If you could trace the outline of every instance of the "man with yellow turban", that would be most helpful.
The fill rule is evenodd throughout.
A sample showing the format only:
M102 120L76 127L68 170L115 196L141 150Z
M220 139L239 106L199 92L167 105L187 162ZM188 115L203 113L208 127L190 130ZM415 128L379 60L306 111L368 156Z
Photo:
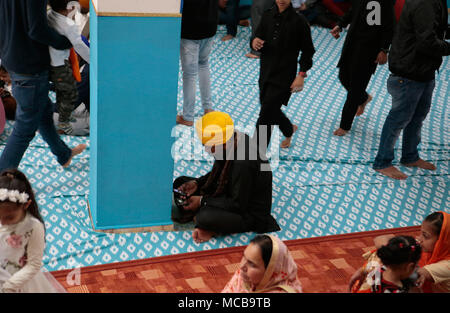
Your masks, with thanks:
M272 194L272 173L268 161L259 155L257 145L248 135L236 131L232 119L228 114L221 112L210 112L197 121L195 127L200 140L208 153L214 156L215 160L212 171L200 178L182 177L177 178L174 183L174 188L186 194L185 204L179 207L178 211L172 213L173 221L188 222L193 218L195 222L195 229L193 233L193 240L198 243L207 241L214 236L253 231L260 233L271 232L281 230L271 214Z

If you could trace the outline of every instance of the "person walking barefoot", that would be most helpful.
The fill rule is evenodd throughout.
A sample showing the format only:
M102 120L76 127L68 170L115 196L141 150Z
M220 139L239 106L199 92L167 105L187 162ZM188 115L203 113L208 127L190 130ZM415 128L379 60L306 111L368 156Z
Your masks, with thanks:
M392 108L386 118L382 131L378 152L373 165L373 169L381 174L394 179L406 179L408 176L392 165L394 158L394 148L399 135L403 132L401 164L407 167L413 167L433 171L437 169L435 165L419 157L418 145L421 141L421 131L423 123L430 111L435 83L435 73L442 64L442 57L450 55L450 43L444 40L447 26L447 8L444 0L413 0L405 2L396 30L392 44L389 61L389 68L391 72L387 84L388 91L392 97Z
M395 20L393 3L389 1L384 1L380 2L380 23L369 24L369 21L373 11L368 10L369 0L351 0L352 7L341 19L336 27L331 30L331 35L337 39L340 38L340 32L348 25L350 25L344 44L339 62L337 66L339 69L339 79L342 85L347 90L347 97L342 110L339 128L332 133L336 136L344 136L350 131L355 116L359 116L363 114L366 106L373 98L366 90L370 80L378 65L386 64L388 60L388 50L392 40Z
M310 27L305 17L296 13L290 0L276 0L276 5L264 13L252 44L253 49L261 53L261 61L259 81L261 110L256 125L256 134L261 147L269 145L274 125L278 125L280 130L285 137L281 144L281 148L290 148L293 135L298 128L286 116L281 109L283 105L287 105L292 94L303 91L307 71L312 67L315 50L312 40ZM297 73L298 64L301 70ZM300 50L302 55L299 60Z

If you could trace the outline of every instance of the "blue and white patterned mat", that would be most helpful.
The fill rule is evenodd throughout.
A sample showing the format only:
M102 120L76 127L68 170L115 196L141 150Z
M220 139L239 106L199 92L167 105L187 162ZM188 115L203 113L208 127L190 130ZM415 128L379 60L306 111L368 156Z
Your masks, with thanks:
M339 125L341 110L347 94L338 81L336 66L344 39L336 40L324 29L313 27L312 32L317 53L303 92L293 96L285 112L299 128L293 139L293 147L284 151L272 150L273 184L273 214L282 228L276 235L285 240L417 225L431 212L439 210L450 212L449 156L450 130L448 105L450 93L450 59L445 59L438 77L431 111L424 124L420 149L421 157L434 162L438 168L435 172L402 168L410 177L405 181L394 181L376 174L371 168L378 146L382 127L390 106L390 97L386 92L387 66L379 67L367 90L375 98L367 107L363 116L356 118L351 133L344 137L336 137L331 134ZM32 142L19 167L29 177L36 192L47 230L47 244L44 266L49 271L212 249L246 245L255 234L245 233L216 238L205 244L195 244L191 238L191 231L116 234L97 233L92 230L86 200L89 190L89 148L75 159L69 170L62 170L39 134ZM214 108L230 114L240 130L252 133L259 111L258 85L259 61L243 57L248 50L249 29L240 27L237 38L227 42L220 41L226 30L220 25L210 60ZM198 142L191 146L191 138L195 137L192 128L177 126L174 130L174 178L182 175L197 176L205 174L211 168L212 160L204 156ZM89 144L89 138L64 136L69 147L83 142ZM179 78L178 111L182 110L182 86ZM7 129L0 139L3 147L12 126L9 122ZM278 145L281 137L277 131L273 138L273 147ZM201 116L200 95L198 91L197 114ZM397 149L397 160L401 157Z

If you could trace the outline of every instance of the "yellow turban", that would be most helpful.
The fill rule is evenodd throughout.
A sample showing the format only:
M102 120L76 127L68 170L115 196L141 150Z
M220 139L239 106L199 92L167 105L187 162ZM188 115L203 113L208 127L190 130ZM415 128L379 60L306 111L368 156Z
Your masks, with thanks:
M198 135L203 145L207 146L220 145L224 144L233 136L234 132L234 125L233 121L229 115L223 112L214 111L209 113L205 114L201 119L197 120L195 127Z

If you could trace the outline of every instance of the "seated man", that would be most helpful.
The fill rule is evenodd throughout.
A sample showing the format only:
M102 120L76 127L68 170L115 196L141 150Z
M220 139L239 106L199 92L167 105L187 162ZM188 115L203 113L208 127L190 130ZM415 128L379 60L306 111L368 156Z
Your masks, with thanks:
M215 161L211 172L200 178L178 177L174 183L174 188L181 193L185 194L183 205L179 206L182 218L177 221L187 222L194 217L196 226L193 235L194 241L198 243L207 241L215 235L247 232L252 231L260 233L271 232L281 230L271 214L272 196L272 174L269 162L259 157L257 147L248 135L235 131L232 119L228 114L221 112L212 112L203 116L196 124L196 130L207 152L215 157Z

